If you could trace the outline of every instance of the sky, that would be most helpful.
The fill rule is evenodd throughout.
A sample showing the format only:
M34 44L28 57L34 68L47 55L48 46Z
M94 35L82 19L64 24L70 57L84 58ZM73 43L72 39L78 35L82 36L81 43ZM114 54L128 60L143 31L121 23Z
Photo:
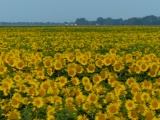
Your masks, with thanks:
M78 18L85 18L88 20L95 20L99 17L107 18L110 17L114 19L122 18L123 19L127 19L133 17L143 17L149 15L151 15L160 16L160 0L0 0L0 22L62 22L74 22Z

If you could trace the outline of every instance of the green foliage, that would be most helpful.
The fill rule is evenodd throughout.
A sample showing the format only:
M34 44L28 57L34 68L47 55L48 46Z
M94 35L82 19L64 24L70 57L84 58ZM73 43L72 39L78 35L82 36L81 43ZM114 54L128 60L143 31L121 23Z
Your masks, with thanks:
M32 106L28 106L28 107L22 109L21 111L21 115L23 119L23 120L34 119L36 115L32 113L35 113L31 110L33 109Z
M121 104L120 108L119 108L123 117L126 117L124 118L128 119L128 115L127 110L125 106L125 103Z
M64 109L60 111L56 113L55 112L55 116L57 120L76 120L77 118L77 116L75 112L68 110Z
M0 110L0 120L8 120L4 117L5 111L6 110Z

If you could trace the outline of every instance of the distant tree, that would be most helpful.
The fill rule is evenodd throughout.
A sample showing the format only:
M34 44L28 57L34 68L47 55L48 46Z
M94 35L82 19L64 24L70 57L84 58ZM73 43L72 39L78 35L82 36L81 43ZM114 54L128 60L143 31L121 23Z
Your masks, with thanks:
M143 17L144 24L149 25L155 25L159 24L160 26L160 21L157 16L151 15L149 16L147 16Z
M75 24L80 25L89 25L89 21L88 21L84 18L78 18L77 20L76 18Z
M99 25L104 25L105 23L105 19L104 19L101 17L97 18L96 24L97 23Z
M114 22L113 21L115 20L109 17L105 19L105 25L115 25L113 24Z
M127 25L144 25L144 22L142 18L138 18L135 17L131 18L127 20L124 21L124 24Z
M123 19L121 18L119 19L114 19L113 22L114 25L122 25L123 23Z

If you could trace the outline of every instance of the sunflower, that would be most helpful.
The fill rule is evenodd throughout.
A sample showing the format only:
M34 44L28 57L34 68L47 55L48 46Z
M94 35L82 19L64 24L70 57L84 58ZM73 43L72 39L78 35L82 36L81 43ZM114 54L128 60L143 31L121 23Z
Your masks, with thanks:
M1 81L1 86L2 90L8 90L12 87L12 83L9 82L5 79Z
M16 64L14 63L16 63L15 60L16 59L11 58L13 59L10 59L7 61L8 65L12 66L10 67L15 67Z
M4 94L4 96L7 96L9 93L10 88L11 90L12 85L13 84L5 80L2 80L1 84L3 85L0 86L0 90L2 90Z
M70 103L69 104L65 104L65 109L71 111L75 111L76 109L74 104Z
M84 53L85 55L86 56L88 57L86 58L91 58L92 54L92 52L90 51L88 51Z
M12 98L11 101L11 106L14 108L19 108L20 104L20 100L17 98Z
M130 74L134 73L135 71L135 67L133 66L129 68L128 71Z
M82 66L80 65L76 65L76 72L79 73L83 73L83 69L84 70Z
M85 65L84 66L88 64L88 62L86 58L81 58L80 61L81 65Z
M90 108L91 104L88 102L84 102L82 105L82 109L87 110Z
M76 68L77 64L73 62L74 63L68 63L67 65L67 69L72 68ZM79 65L79 64L78 63L78 65Z
M77 96L83 94L80 88L74 88L73 91L74 95Z
M131 93L134 94L141 92L141 88L139 84L137 83L135 83L130 86L131 90Z
M37 90L33 87L29 87L28 89L27 87L27 91L28 95L33 96L35 95L36 91Z
M70 77L74 77L76 74L76 69L74 68L68 68L67 70L68 74Z
M53 115L49 116L48 115L47 120L56 120L55 116Z
M99 98L96 94L92 93L91 93L87 96L87 100L88 102L96 104Z
M41 60L43 56L43 53L41 52L36 52L35 56L37 56L39 60Z
M72 104L74 100L73 97L66 97L65 102L67 104Z
M121 64L117 62L117 64L116 62L113 66L114 71L116 72L120 72L123 68Z
M125 104L126 109L128 110L132 110L136 108L136 105L134 101L132 100L127 100Z
M149 73L147 74L151 77L156 77L157 75L157 70L153 69L150 69Z
M103 60L102 61L104 60L106 56L105 55L101 55L99 60Z
M59 87L55 86L56 87L51 87L47 90L47 94L50 94L54 96L59 94L60 91Z
M36 92L38 92L38 96L39 94L42 98L43 97L46 95L46 91L44 89L40 89Z
M134 66L135 64L133 60L127 59L126 61L126 65L130 68ZM122 63L124 63L123 61Z
M76 97L75 101L76 99L76 104L79 105L79 104L84 102L86 98L86 96L82 94L80 94L77 96Z
M26 66L25 65L24 61L20 60L16 61L15 65L16 63L16 68L21 69L22 69Z
M31 64L36 65L37 61L37 59L35 55L33 54L31 55L29 60L30 60L28 64L33 65Z
M119 105L111 103L107 106L106 110L107 112L108 113L112 115L118 114L119 110Z
M7 70L7 68L5 66L1 65L0 66L0 73L1 75L5 73Z
M104 60L104 64L105 66L109 66L111 63L112 62L110 57L106 57Z
M67 82L68 82L66 77L62 76L61 76L56 79L58 79L58 83L59 83L61 89Z
M149 110L147 110L144 114L146 120L152 120L154 117L154 112Z
M47 106L47 120L52 120L53 119L54 120L56 119L54 118L55 109L54 109L55 108L49 105ZM52 119L51 118L52 118ZM53 118L54 118L54 119Z
M106 115L101 112L100 112L96 114L95 119L96 120L106 120Z
M80 63L81 59L82 59L82 55L80 54L76 54L76 61Z
M114 81L117 81L115 77L109 77L108 82L109 85L113 86Z
M62 62L58 60L55 60L54 65L54 69L57 70L61 70L62 68Z
M98 74L94 74L93 78L92 79L95 84L99 84L102 80L100 76Z
M136 102L141 102L141 97L140 93L134 93L133 96L134 94L133 100Z
M150 80L144 80L142 83L141 87L143 88L141 89L147 89L151 90L152 88L152 84Z
M41 97L35 97L33 100L33 105L38 108L40 108L44 105L43 98Z
M49 56L50 57L46 56L43 60L43 63L45 68L52 67L53 63L53 61L51 57Z
M99 74L102 80L106 80L104 79L108 78L108 74L107 71L102 70Z
M35 73L37 74L36 78L39 79L44 79L45 78L44 71L43 70L39 70Z
M113 66L116 62L116 60L115 56L112 56L111 59L111 63Z
M128 117L133 120L137 120L138 118L138 114L136 110L134 109L129 111L128 112Z
M67 59L69 62L73 62L75 58L75 57L72 53L68 53L70 54L67 54Z
M16 98L17 99L20 101L21 101L22 97L20 93L17 92L13 94L12 98Z
M151 99L150 106L151 109L154 110L160 109L160 105L159 100L153 99Z
M141 95L141 99L144 101L148 101L151 100L150 94L146 92L143 92Z
M47 90L50 86L50 82L47 80L48 81L43 81L40 86L41 89Z
M88 117L84 114L85 115L78 115L77 120L89 120L89 118L86 118Z
M153 85L153 89L159 89L160 87L160 82L155 82Z
M61 55L63 54L58 52L54 54L54 58L57 59L63 58L61 57L64 55Z
M142 61L141 56L136 62L137 63L134 65L139 66L145 61Z
M21 82L22 80L21 76L17 74L17 75L14 76L13 80L16 82Z
M116 51L117 53L116 49L113 49L113 48L109 50L109 53L112 55L116 55Z
M92 89L92 83L86 83L84 87L85 90L87 91L91 91Z
M99 61L98 59L95 63L97 67L102 68L103 64L103 61L99 59Z
M143 104L139 104L137 107L138 113L142 114L143 116L145 112L146 112L147 108L146 104L142 103Z
M131 60L132 58L132 54L126 54L125 58Z
M9 120L17 120L21 119L21 116L19 111L15 109L13 111L9 112L8 117Z
M155 89L158 89L160 86L160 78L157 78L154 84L153 84Z
M141 73L141 69L140 66L135 66L134 70L136 74L140 74Z
M79 85L80 83L79 78L78 77L75 77L71 78L72 83L75 85Z
M140 65L141 72L142 70L144 72L148 70L149 66L146 62L142 62Z
M54 72L53 73L53 68L47 68L47 74L50 76L52 76Z
M85 85L86 83L90 83L90 79L89 78L85 76L85 77L82 78L82 84Z
M120 82L118 81L113 81L113 84L112 82L111 87L113 87L119 89L118 87L120 86Z
M115 95L117 96L121 95L125 96L127 93L125 89L125 87L120 87L120 88L116 86L115 87ZM117 88L116 89L116 87L117 87Z
M150 65L150 69L154 69L156 72L159 68L159 66L156 62L152 62Z
M29 98L27 97L23 97L21 102L25 105L27 105L29 102Z
M127 79L126 84L126 85L130 86L135 83L136 83L136 79L132 77L131 77Z
M95 70L95 65L91 64L90 63L87 67L87 73L93 73Z
M96 61L98 59L100 59L101 54L99 53L98 52L95 56Z

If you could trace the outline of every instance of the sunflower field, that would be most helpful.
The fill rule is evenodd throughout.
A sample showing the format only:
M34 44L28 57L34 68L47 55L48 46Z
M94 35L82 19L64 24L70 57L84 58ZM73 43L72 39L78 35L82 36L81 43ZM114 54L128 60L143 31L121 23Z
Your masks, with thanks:
M117 27L83 26L55 26L51 27L0 27L0 120L156 120L160 119L160 27L152 26L121 26Z

